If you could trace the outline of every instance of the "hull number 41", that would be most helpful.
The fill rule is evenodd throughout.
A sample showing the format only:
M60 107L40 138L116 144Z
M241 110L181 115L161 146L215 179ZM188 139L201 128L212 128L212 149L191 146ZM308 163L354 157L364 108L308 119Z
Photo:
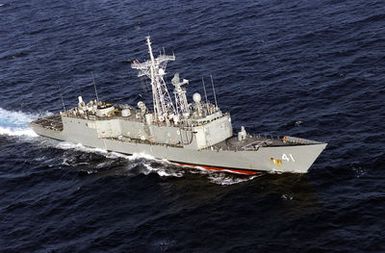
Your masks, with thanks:
M284 154L286 153L282 154L282 160L289 162L295 162L295 160L292 154Z

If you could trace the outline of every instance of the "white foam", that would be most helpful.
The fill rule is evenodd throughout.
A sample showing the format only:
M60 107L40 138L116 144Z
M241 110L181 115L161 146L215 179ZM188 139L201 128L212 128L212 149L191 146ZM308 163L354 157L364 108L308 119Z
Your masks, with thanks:
M139 172L145 175L148 175L152 173L156 173L161 177L182 177L186 171L173 168L169 166L171 165L175 166L176 164L164 159L157 159L150 155L143 153L135 153L132 155L127 155L116 152L110 152L104 149L87 147L81 144L76 144L65 142L58 142L55 147L60 149L69 150L70 149L88 153L94 153L102 155L107 158L112 159L124 159L134 162L128 166L127 170L130 171L138 162L144 166ZM236 184L249 181L261 175L247 176L239 176L234 174L219 172L215 172L209 171L199 166L195 166L189 173L206 175L210 182L224 186ZM68 166L72 165L68 159L64 159L62 165ZM160 163L160 166L154 167L148 161L154 161ZM110 162L104 162L101 164L96 166L97 169L103 167ZM98 169L86 172L90 174L98 172ZM187 167L192 168L189 166L177 166L178 167ZM75 164L79 165L80 163Z
M76 144L64 142L59 142L55 147L61 149L68 150L70 149L88 153L94 153L102 155L110 159L126 159L133 162L144 159L150 161L154 161L158 162L163 165L155 168L150 165L147 161L138 161L145 167L139 172L148 175L152 173L157 173L160 177L183 177L185 171L181 170L176 170L168 166L171 165L175 165L175 164L164 159L163 160L157 159L150 155L143 153L135 153L132 155L127 155L120 153L114 152L110 152L104 149L87 147L81 144ZM219 172L213 172L209 171L199 166L193 167L197 170L191 170L190 173L194 174L196 173L206 175L211 182L223 186L236 184L244 182L249 181L259 176L260 175L238 177L240 176L227 173ZM70 165L69 160L64 160L62 165ZM93 173L97 173L98 169L94 171L88 171L89 174ZM104 167L105 163L102 163L102 165L96 167ZM129 166L128 170L129 170L136 166Z
M56 144L56 148L67 150L71 149L81 151L81 152L92 153L100 154L110 159L116 159L121 158L126 159L132 161L140 159L152 160L161 161L150 155L143 153L135 153L132 155L128 155L116 152L111 152L104 149L99 148L87 147L79 143L77 144L65 142L60 142Z
M38 135L29 127L29 123L39 117L39 114L34 114L26 113L19 111L10 111L0 108L0 135L14 136L18 136L37 137Z
M289 200L293 200L294 196L291 194L282 194L281 197L281 199L291 201Z
M154 157L148 154L142 153L135 153L131 155L128 155L116 152L109 152L106 155L107 158L113 158L111 159L118 158L123 158L131 161L139 159L155 160L160 161Z
M170 169L162 168L154 168L150 165L144 163L145 170L142 171L143 174L147 175L151 173L157 173L159 176L164 177L181 177L183 176L183 172L181 171L175 171Z
M39 136L31 129L27 129L17 128L18 129L12 128L8 128L0 127L0 135L15 136L22 136L35 137Z
M244 182L249 181L257 177L259 177L259 175L249 176L241 177L234 175L224 173L212 172L213 173L209 173L208 178L210 181L211 182L220 185L231 185L240 183Z
M79 143L77 144L65 142L59 142L58 144L57 142L56 148L62 149L64 150L68 150L70 149L88 153L94 153L101 154L107 156L108 152L107 150L98 148L87 147Z

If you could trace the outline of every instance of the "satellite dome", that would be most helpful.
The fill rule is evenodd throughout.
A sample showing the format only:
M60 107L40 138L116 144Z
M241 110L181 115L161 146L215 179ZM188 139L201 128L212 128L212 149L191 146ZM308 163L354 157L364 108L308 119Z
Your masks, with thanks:
M194 93L193 96L193 101L196 103L200 103L201 99L201 95L198 93Z

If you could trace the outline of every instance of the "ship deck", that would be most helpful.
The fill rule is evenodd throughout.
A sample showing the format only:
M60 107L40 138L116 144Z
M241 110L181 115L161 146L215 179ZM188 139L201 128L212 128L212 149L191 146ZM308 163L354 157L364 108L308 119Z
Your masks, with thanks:
M32 124L38 125L44 128L56 131L62 131L63 129L63 124L61 118L61 116L57 114L53 115L42 118L40 118L32 122Z
M295 137L283 136L285 137L274 136L252 135L248 135L246 139L242 141L238 140L237 136L231 137L221 142L203 149L203 150L228 151L255 151L262 147L269 147L288 146L305 145L318 144L319 142L314 141ZM111 138L105 138L122 142L137 143L152 145L159 145L168 146L176 148L183 148L183 145L176 145L161 143L157 143L151 142L147 140L143 140L131 138L120 136L119 138L115 137Z
M241 151L255 151L262 147L270 147L285 146L306 145L317 144L318 142L306 139L286 136L281 137L277 136L252 135L248 135L245 140L239 141L236 135L226 140L216 144L206 149L222 150Z

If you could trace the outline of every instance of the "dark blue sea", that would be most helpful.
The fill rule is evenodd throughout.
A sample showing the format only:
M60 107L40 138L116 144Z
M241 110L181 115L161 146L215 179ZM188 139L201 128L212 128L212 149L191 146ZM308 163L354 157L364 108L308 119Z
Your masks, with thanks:
M0 252L320 252L385 252L385 2L381 0L292 0L187 1L83 0L0 0ZM140 99L151 105L149 83L129 67L133 59L147 59L146 35L151 35L154 50L176 54L176 61L169 64L167 80L176 72L190 81L188 96L202 91L201 77L214 79L219 107L231 113L235 129L245 126L247 131L258 134L291 135L330 143L307 174L267 174L251 177L183 169L140 154L129 156L84 147L77 144L61 143L36 136L28 126L29 122L40 116L59 112L63 108L62 98L66 108L77 105L77 96L82 95L87 100L94 98L93 78L101 99L119 103L136 104Z

